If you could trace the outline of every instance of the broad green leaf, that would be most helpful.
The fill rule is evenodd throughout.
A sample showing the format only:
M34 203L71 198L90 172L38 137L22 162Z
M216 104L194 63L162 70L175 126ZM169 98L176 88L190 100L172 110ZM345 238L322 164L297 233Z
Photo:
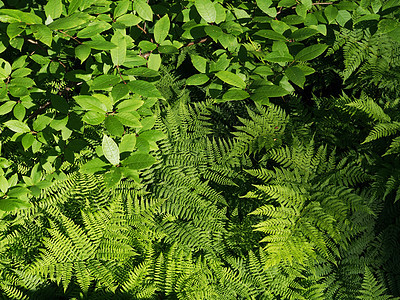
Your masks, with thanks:
M128 86L132 92L142 96L149 97L161 97L161 95L157 88L151 83L146 81L140 80L137 80L133 81L129 81Z
M282 52L274 51L270 53L268 53L265 57L265 59L270 62L278 62L276 63L285 62L289 62L294 60L293 56L291 55L287 52Z
M286 41L287 39L286 37L279 33L272 30L260 30L256 32L255 35L263 37L268 39L280 41Z
M16 103L15 101L8 101L6 102L0 106L0 115L4 115L12 111L13 107L17 104Z
M121 168L115 168L112 170L104 174L104 180L106 187L111 188L117 184L121 180L122 176Z
M5 121L4 125L11 130L18 133L22 133L29 132L31 131L28 125L20 121L16 120L10 120L6 122Z
M105 119L105 115L104 112L102 113L94 111L87 111L82 118L82 121L88 124L93 125L97 125L101 124L104 120Z
M186 84L189 85L193 85L197 86L198 85L202 85L206 83L209 79L209 77L207 75L203 74L196 74L186 79Z
M51 17L52 20L59 18L61 15L63 7L62 2L61 0L48 0L47 4L44 7L46 17Z
M121 137L123 135L124 131L124 127L122 123L115 117L117 116L107 116L105 119L105 126L108 132L113 135Z
M80 8L84 0L70 0L69 3L70 3L68 7L68 15L70 15L75 12L78 8Z
M324 10L324 12L326 19L327 19L329 24L333 22L336 18L338 14L338 9L332 5L328 5Z
M282 0L278 3L277 7L292 7L296 5L296 0Z
M97 40L93 40L91 41L83 42L83 45L86 45L93 49L98 50L110 50L115 48L118 46L113 43L107 41Z
M7 34L9 37L11 39L19 35L25 30L26 26L26 24L25 23L21 23L17 22L18 23L10 23L7 27L7 31L6 29Z
M119 149L120 153L127 152L131 152L135 149L136 143L136 135L134 134L127 134L122 137L121 142L119 146Z
M148 60L147 64L148 68L153 70L158 71L161 65L161 58L160 54L157 54L151 53L148 59Z
M23 104L21 103L17 103L17 105L15 105L13 112L14 116L17 120L22 121L24 119L26 112L26 110Z
M1 192L6 193L9 187L9 184L7 180L4 176L0 176L0 191L3 191Z
M85 174L95 174L95 173L103 171L108 165L103 161L99 158L94 158L96 159L91 160L86 163L82 165L80 171Z
M0 17L5 16L9 16L10 20L9 21L5 20L6 23L12 23L16 21L17 21L29 24L42 24L42 19L38 16L33 13L29 13L25 12L15 9L0 9Z
M255 94L264 95L262 96L269 97L277 97L284 96L290 93L281 87L276 85L264 85L266 86L262 86L257 89L256 88Z
M337 23L341 26L344 27L346 23L352 19L351 13L346 10L339 10L336 19Z
M104 135L103 138L102 143L102 147L103 153L106 159L113 165L118 165L120 162L120 155L118 147L114 140L106 135Z
M105 104L95 97L91 96L81 95L83 96L75 96L74 99L78 104L80 106L85 110L93 111L101 113L105 113L107 112L107 108Z
M50 47L52 42L52 32L47 26L40 24L34 24L36 25L31 25L31 28L35 38L36 39L40 41L46 45Z
M304 84L306 79L304 73L300 68L296 67L290 67L285 70L285 73L289 80L293 82L295 84L302 88Z
M58 30L62 30L71 29L82 25L89 21L89 15L82 13L77 13L70 16L56 20L48 25L49 28L53 30L57 29Z
M130 27L135 26L141 22L142 20L141 18L133 14L125 14L117 19L116 23L118 23L123 25L126 27Z
M26 133L22 139L21 142L23 147L25 151L32 146L33 142L34 142L35 138L31 133Z
M134 6L136 11L141 18L148 21L152 21L153 19L153 12L149 4L144 0L137 0L134 2Z
M3 80L7 78L11 73L12 72L12 68L9 62L1 58L0 59L0 79Z
M306 28L301 28L297 30L292 33L291 38L297 41L302 41L314 35L319 33L318 30L310 28L304 27Z
M216 19L216 10L214 4L214 3L209 0L195 0L195 6L200 16L208 23L214 23Z
M191 61L193 65L198 71L202 73L206 73L207 65L207 59L198 55L191 55Z
M130 169L137 170L144 169L149 167L155 163L155 158L149 154L143 153L134 153L122 162L122 165L129 167Z
M12 74L11 76L14 78L19 77L25 77L29 75L30 73L31 75L32 70L28 68L22 68L15 70Z
M113 14L114 18L115 19L127 13L129 6L131 3L131 1L127 0L121 0L123 1L118 1L118 3L115 9Z
M115 66L119 66L123 64L125 62L126 56L126 48L127 50L125 37L120 31L116 31L110 41L118 47L111 49L111 55L112 61Z
M216 75L216 76L224 82L242 89L246 88L246 84L243 80L242 78L241 78L237 75L231 72L227 71L220 71L214 75Z
M129 112L120 112L115 115L115 116L123 125L134 128L138 128L142 127L142 126L139 120L133 113Z
M176 46L170 45L162 45L158 47L159 54L160 53L171 54L175 54L179 52L178 48L174 47Z
M317 44L310 46L303 49L295 56L295 59L299 61L306 61L311 60L321 55L328 47L327 45L323 44Z
M130 90L129 89L127 85L123 83L120 83L116 85L112 88L111 95L115 102L121 99L127 95L128 95Z
M17 209L26 209L31 207L32 206L29 202L15 198L10 198L4 198L0 199L0 211L13 211Z
M112 28L112 27L109 23L102 21L96 21L91 23L86 27L78 32L77 35L78 38L91 38L94 36Z
M126 70L123 74L130 75L145 77L155 77L160 76L159 72L155 71L155 70L144 67L136 67L138 68L134 68Z
M26 87L17 85L9 86L9 91L12 96L19 98L29 95L29 91Z
M248 98L250 96L246 91L239 89L232 88L225 92L222 98L222 100L218 100L217 102L237 101L243 100Z
M270 7L272 4L272 0L256 0L257 6L266 14L271 17L275 17L277 14L276 8L274 7Z
M169 15L165 15L155 24L154 31L154 37L156 42L160 44L162 42L163 42L168 35L170 28L170 20L168 16Z
M90 86L91 90L102 90L110 88L114 86L118 83L120 82L120 77L116 75L101 75L95 78Z
M116 108L117 110L117 112L131 112L135 111L141 107L144 103L144 101L143 100L135 99L127 99L118 104Z
M89 46L85 45L80 45L75 48L75 56L83 62L88 58L91 52L91 48Z

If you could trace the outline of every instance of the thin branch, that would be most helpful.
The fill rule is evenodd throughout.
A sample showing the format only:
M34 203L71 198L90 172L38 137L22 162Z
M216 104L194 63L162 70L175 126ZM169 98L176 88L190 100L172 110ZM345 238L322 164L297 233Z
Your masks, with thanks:
M127 84L125 80L123 79L120 69L119 65L116 66L118 72L121 79L125 85Z
M41 113L48 107L51 105L51 101L47 101L44 105L41 106L27 118L32 119L34 118Z
M65 32L66 31L60 30L55 30L57 31L72 39L78 43L81 44L83 43L76 38L78 37L74 37Z

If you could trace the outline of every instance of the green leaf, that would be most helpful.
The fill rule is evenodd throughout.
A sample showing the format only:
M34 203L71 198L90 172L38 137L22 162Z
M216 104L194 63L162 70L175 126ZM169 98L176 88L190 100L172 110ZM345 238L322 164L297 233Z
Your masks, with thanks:
M29 95L29 91L26 87L17 85L9 86L9 91L12 96L15 97L20 98Z
M0 115L4 115L10 112L16 104L16 102L14 101L8 101L6 102L2 105L0 107Z
M134 3L135 9L139 16L143 19L148 21L152 21L153 19L153 12L151 8L148 3L144 0L136 0Z
M50 47L51 47L52 39L52 31L46 26L41 24L37 24L35 25L31 25L31 28L35 38L36 39L40 41L44 44Z
M121 24L126 27L130 27L135 26L141 22L142 20L141 18L133 14L127 14L120 17L116 20L116 23Z
M91 48L89 46L85 45L80 45L75 48L75 56L82 61L81 62L81 63L85 61L89 56L91 52Z
M75 96L74 99L78 104L80 106L85 110L93 111L105 114L107 112L107 108L105 104L95 97L91 96L81 95L83 96Z
M93 125L98 125L102 123L104 121L105 117L104 111L103 113L93 111L89 111L85 113L82 119L82 121L88 124Z
M29 202L15 198L7 198L5 199L0 199L0 210L5 211L13 211L17 209L26 209L31 207L32 206Z
M247 98L249 98L250 95L245 91L238 89L234 88L230 88L226 93L225 92L222 98L223 102L230 101L236 101L243 100ZM217 101L220 102L222 101Z
M121 99L127 95L128 95L130 90L129 89L127 85L123 83L120 83L116 85L112 88L111 95L114 101L115 102Z
M113 43L107 41L97 40L93 40L91 41L83 42L83 45L86 45L93 49L98 50L110 50L115 48L118 46Z
M123 1L118 1L118 4L115 9L113 14L114 18L115 19L127 13L129 6L131 2L132 1L126 0L121 0Z
M13 112L14 115L17 120L22 121L24 119L26 112L26 110L23 104L21 103L17 103L19 104L15 105Z
M168 16L169 15L165 15L155 24L154 31L154 37L156 42L159 43L163 42L168 35L170 28L170 20Z
M270 7L272 4L272 0L256 0L257 6L266 14L271 17L276 17L277 13L276 8L274 7Z
M283 62L289 62L294 60L293 56L286 52L282 52L274 51L270 53L268 53L265 57L265 59L270 62L278 62L276 63Z
M157 98L161 97L161 94L153 84L149 82L141 80L134 80L136 81L131 81L127 84L130 89L132 92L142 96L149 97L157 97Z
M78 38L91 38L94 36L112 28L112 27L109 23L102 21L96 21L91 23L86 27L78 32L77 35Z
M195 6L200 16L208 23L214 23L216 19L216 10L214 4L214 3L209 0L195 0Z
M266 86L262 86L257 89L256 88L255 94L264 95L262 96L269 97L280 97L288 94L290 93L281 87L276 85L264 85Z
M328 47L327 45L323 44L317 44L305 48L300 51L295 57L296 60L301 61L307 61L315 58L321 55Z
M196 55L191 55L191 60L193 65L198 71L202 73L206 73L207 65L207 59L206 59L203 57Z
M246 88L246 83L237 75L231 72L227 71L220 71L214 75L216 75L216 76L224 82L242 89Z
M155 158L149 154L143 153L134 153L122 162L122 165L129 167L130 169L137 170L144 169L149 167L155 163Z
M58 30L65 30L74 28L82 25L89 21L89 15L81 13L77 14L79 13L63 18L56 20L48 25L49 28L53 30L57 29Z
M153 70L158 71L161 65L161 58L160 54L157 54L151 53L148 59L148 60L147 64L148 68Z
M137 99L127 99L118 104L116 110L117 108L117 112L131 112L135 111L139 108L144 104L144 101Z
M176 46L170 45L162 45L158 47L159 54L160 53L171 54L175 54L179 52L178 48L174 47Z
M112 61L115 66L119 66L123 64L125 62L126 56L126 48L127 50L125 37L120 31L116 31L110 41L118 47L111 49L111 55Z
M120 112L115 115L115 116L123 125L134 128L141 128L142 126L139 120L133 113L129 112Z
M90 86L91 90L102 90L110 88L114 86L118 83L120 82L120 77L116 75L101 75L95 78Z
M202 85L206 83L209 79L209 77L207 75L203 74L196 74L186 79L186 84L189 85L193 85L197 86L198 85Z
M124 127L122 123L115 117L117 116L109 116L105 118L105 126L108 132L113 135L121 137L123 135L124 131Z
M106 187L111 188L117 184L121 180L122 176L121 168L115 168L112 170L104 174L104 181L106 185Z
M113 165L118 165L120 162L120 155L119 151L118 146L114 141L114 140L106 135L104 135L103 138L102 143L102 147L103 153L106 159Z
M80 171L85 174L95 174L95 173L103 171L108 165L103 161L99 158L96 158L87 162L81 166Z
M122 137L121 142L119 146L119 149L120 153L127 152L131 152L135 149L136 143L136 135L134 134L127 134Z
M17 22L18 23L12 23L7 26L7 31L6 29L7 34L9 37L11 39L18 36L19 35L25 30L26 26L26 24L25 23L21 23Z
M1 192L6 193L9 187L9 184L7 180L4 176L0 176L0 191L3 191Z
M26 133L22 139L21 142L23 147L25 151L31 147L35 139L35 137L30 133Z
M300 68L296 67L290 67L285 70L285 73L289 80L293 82L295 84L302 88L304 84L306 79L304 73Z
M292 33L291 38L297 41L302 41L314 35L319 33L318 30L310 28L304 27L306 28L301 28L297 30Z
M155 77L160 76L159 72L155 71L155 70L144 67L139 67L135 68L129 69L123 72L125 73L123 74L130 75L145 77Z
M20 121L16 120L10 120L6 122L5 121L4 125L11 130L18 133L22 133L29 132L31 131L28 125Z
M47 4L44 7L45 13L47 18L56 19L60 17L62 12L63 7L62 2L61 0L48 0Z
M328 5L324 10L324 12L326 19L327 19L329 24L333 22L336 18L338 14L338 9L332 5Z

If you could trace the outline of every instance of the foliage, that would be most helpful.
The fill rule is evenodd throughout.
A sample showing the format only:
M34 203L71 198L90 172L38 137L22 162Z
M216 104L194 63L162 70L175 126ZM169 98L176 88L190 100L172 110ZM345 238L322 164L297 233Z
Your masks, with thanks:
M400 296L400 215L400 135L399 93L400 65L400 2L396 0L319 1L305 0L263 0L249 1L207 0L170 1L152 0L1 0L0 6L0 295L2 299L396 299Z

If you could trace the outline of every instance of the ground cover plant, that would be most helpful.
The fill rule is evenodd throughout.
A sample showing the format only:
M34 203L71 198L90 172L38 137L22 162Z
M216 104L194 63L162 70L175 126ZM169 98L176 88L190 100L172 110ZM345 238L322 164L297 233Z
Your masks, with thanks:
M147 0L1 0L0 5L0 298L5 299L314 299L400 299L400 91L400 0L321 1L305 0L251 0L247 1L203 0L175 1Z

